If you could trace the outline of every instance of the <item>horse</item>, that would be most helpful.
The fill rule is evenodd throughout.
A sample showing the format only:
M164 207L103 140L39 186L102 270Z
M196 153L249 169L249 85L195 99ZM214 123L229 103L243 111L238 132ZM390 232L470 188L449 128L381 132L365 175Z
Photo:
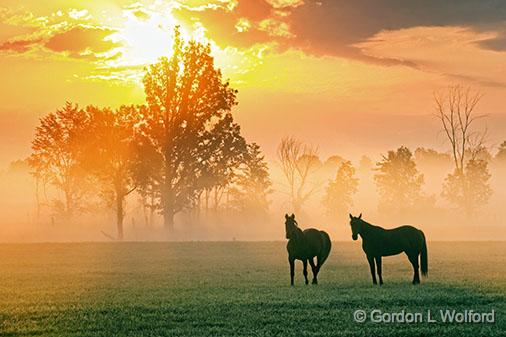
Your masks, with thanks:
M420 230L412 226L401 226L390 230L368 223L362 219L362 213L357 218L349 214L353 240L357 240L359 234L362 239L362 248L366 255L370 268L373 284L377 284L375 269L375 261L379 278L379 284L383 285L382 272L382 256L391 256L405 252L413 267L414 275L412 283L415 285L420 283L418 255L420 255L420 262L421 272L423 276L427 276L428 272L428 261L426 240L424 233Z
M307 229L303 231L299 228L294 214L291 215L285 214L285 220L286 238L289 240L287 244L288 257L290 268L291 287L294 285L294 279L295 259L303 261L303 274L305 278L305 284L309 284L308 280L307 263L311 265L313 276L312 284L318 284L317 276L321 267L329 255L331 248L331 241L329 236L325 231L321 231L313 228ZM314 263L314 257L316 257L316 264Z

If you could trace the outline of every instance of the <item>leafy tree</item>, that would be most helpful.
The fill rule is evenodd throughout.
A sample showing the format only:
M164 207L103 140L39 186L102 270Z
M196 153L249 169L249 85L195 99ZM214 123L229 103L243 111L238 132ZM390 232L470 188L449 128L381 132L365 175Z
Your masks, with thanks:
M338 216L347 213L353 204L353 195L358 191L358 180L355 176L355 170L349 160L342 163L337 171L336 176L334 180L329 181L323 201L323 205L330 216Z
M360 160L359 163L359 171L364 173L367 172L371 171L373 169L374 165L373 161L367 156L365 155L363 155Z
M495 160L501 163L506 163L506 141L503 141L500 145L498 151L495 156Z
M213 201L214 211L217 212L221 202L222 197L227 188L233 181L237 167L244 161L247 154L247 146L245 140L241 135L239 126L233 122L232 114L226 114L214 127L209 145L205 150L205 159L201 172L200 187L205 192L206 202L206 212L208 209L208 199L211 194L213 195Z
M230 88L229 83L223 81L220 70L215 69L213 59L210 55L210 46L193 41L186 44L181 40L179 30L175 29L172 57L168 58L164 57L157 63L150 66L144 78L145 93L148 106L145 119L140 127L139 158L136 177L141 190L153 189L159 202L158 206L164 218L164 225L169 231L173 229L174 214L190 206L205 185L203 181L207 173L216 173L208 167L220 157L218 165L225 165L223 157L231 158L237 154L234 143L241 142L238 125L234 123L230 110L236 103L236 90Z
M343 162L347 160L342 157L338 155L333 155L326 159L324 163L322 164L322 168L323 174L327 177L332 178L335 174Z
M47 181L63 194L63 199L55 198L52 203L55 211L64 215L66 219L70 219L75 213L85 210L91 185L89 176L83 168L82 161L86 146L85 141L89 136L90 116L86 111L68 101L63 108L49 114L41 119L32 142L32 153L29 159L35 177Z
M394 151L389 151L387 156L383 156L383 160L377 164L376 170L378 171L374 178L380 194L380 200L379 209L389 212L397 212L401 213L407 210L413 209L422 198L421 187L424 182L423 175L418 172L411 151L405 147L401 147Z
M116 209L117 239L123 239L123 221L125 213L125 199L136 187L133 180L132 169L135 162L135 126L139 121L140 114L139 109L133 106L123 106L116 110L112 110L108 108L102 109L91 107L87 109L91 118L91 135L85 161L87 169L97 177L100 183L101 195L106 202Z
M272 191L271 186L272 184L270 180L268 166L264 156L261 151L260 146L255 143L247 144L247 154L237 173L234 186L230 192L233 198L233 207L242 213L247 213L258 216L263 214L267 214L269 205L268 196Z
M428 167L436 167L447 166L453 161L450 155L446 153L442 153L433 149L420 147L415 150L414 155L415 161L419 166L422 165Z
M469 216L473 215L479 208L487 204L492 194L492 189L490 188L489 181L491 176L488 170L488 165L487 161L479 159L472 159L467 162L464 172L457 170L447 176L443 188L443 195L446 199L465 212Z

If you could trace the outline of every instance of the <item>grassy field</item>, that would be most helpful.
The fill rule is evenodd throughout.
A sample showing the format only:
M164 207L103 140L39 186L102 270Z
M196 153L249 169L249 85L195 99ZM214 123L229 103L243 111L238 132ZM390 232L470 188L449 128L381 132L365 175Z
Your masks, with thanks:
M429 243L429 278L419 286L411 286L411 267L404 255L384 259L384 287L371 285L368 267L359 243L334 242L332 254L322 270L318 286L304 286L300 261L296 267L296 287L290 287L285 242L262 243L226 242L219 243L190 242L184 243L0 244L0 336L273 336L432 336L504 336L506 332L506 243ZM496 311L495 323L391 323L355 322L352 315L357 308L369 311L377 309L387 312L425 312L430 309L438 319L439 309Z

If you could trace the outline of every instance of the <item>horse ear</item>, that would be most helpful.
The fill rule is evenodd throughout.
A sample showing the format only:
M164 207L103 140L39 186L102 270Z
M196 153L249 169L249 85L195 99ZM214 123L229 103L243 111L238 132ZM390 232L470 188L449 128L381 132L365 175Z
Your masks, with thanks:
M351 213L349 215L350 219L353 219L353 217Z
M359 219L363 218L362 217L362 213L361 212L358 218Z
M294 219L295 219L295 216L292 212L291 218Z
M285 219L288 219L289 218L288 214L285 214Z

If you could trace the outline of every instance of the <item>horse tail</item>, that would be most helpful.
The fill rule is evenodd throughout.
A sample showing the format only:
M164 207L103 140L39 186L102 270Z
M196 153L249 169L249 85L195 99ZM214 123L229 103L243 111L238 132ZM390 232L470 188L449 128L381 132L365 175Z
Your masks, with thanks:
M428 272L428 261L427 248L426 239L424 234L421 230L420 232L423 240L421 250L420 262L421 268L421 272L423 276L427 276Z
M331 250L331 241L329 236L325 231L321 231L323 239L323 243L324 247L323 246L322 252L320 266L325 262L329 255Z

